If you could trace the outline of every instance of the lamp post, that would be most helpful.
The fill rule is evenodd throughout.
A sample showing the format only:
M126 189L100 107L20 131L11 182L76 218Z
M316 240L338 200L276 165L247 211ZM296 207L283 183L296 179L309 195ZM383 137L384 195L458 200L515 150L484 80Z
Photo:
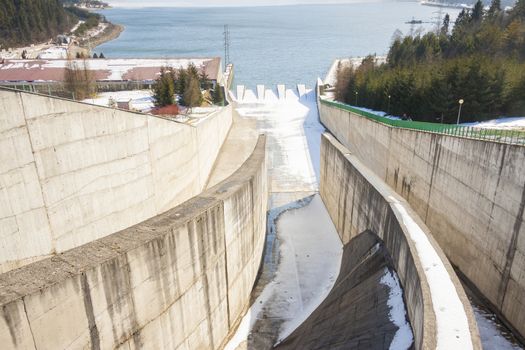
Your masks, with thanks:
M356 100L355 104L357 107L358 101L358 91L355 91L355 102Z
M462 105L464 104L464 100L462 99L460 99L459 102L459 108L457 121L457 125L459 125L461 116Z
M390 114L390 107L391 99L391 95L388 95L388 104L387 113Z

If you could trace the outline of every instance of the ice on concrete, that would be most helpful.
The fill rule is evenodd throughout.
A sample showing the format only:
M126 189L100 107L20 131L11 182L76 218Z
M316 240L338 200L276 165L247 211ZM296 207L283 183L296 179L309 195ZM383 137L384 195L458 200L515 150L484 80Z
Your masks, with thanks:
M393 272L385 268L385 273L379 282L389 288L389 296L388 305L390 309L389 315L390 319L398 328L390 346L390 350L405 350L410 348L413 343L413 335L411 327L407 320L406 310L403 298L403 292L397 275Z
M472 306L476 319L482 343L485 350L519 350L523 349L513 338L512 334L508 331L504 329L497 319L496 316L487 310L473 303Z
M402 217L402 221L408 231L410 238L414 243L428 282L437 325L437 349L445 350L450 349L473 349L471 335L467 316L465 310L455 287L443 262L430 242L427 236L401 203L394 197L389 197L389 200L392 205Z
M300 326L322 302L326 298L333 287L339 273L343 249L341 242L319 195L315 195L311 200L307 200L305 206L301 207L305 202L297 203L292 203L273 212L274 220L268 224L274 225L280 242L280 258L278 268L274 279L266 286L261 294L255 301L242 321L236 333L224 349L229 350L234 350L247 340L253 326L259 319L268 318L279 319L283 321L279 333L279 340L284 339Z
M277 224L277 232L281 241L281 260L277 274L276 281L279 286L279 295L275 295L272 304L268 306L269 315L276 315L284 320L279 333L279 341L287 337L304 322L326 298L333 287L339 273L343 250L343 246L329 215L319 195L316 195L307 206L289 212L280 219Z

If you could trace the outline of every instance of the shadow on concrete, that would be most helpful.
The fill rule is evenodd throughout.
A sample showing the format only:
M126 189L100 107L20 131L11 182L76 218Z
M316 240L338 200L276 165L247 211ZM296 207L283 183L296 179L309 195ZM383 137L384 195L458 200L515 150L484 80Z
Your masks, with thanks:
M388 253L379 237L371 232L366 231L355 238L345 246L341 270L335 285L327 298L308 319L294 333L275 348L282 350L294 349L389 349L398 328L390 319L389 292L389 288L380 282L386 271L393 271L393 264Z

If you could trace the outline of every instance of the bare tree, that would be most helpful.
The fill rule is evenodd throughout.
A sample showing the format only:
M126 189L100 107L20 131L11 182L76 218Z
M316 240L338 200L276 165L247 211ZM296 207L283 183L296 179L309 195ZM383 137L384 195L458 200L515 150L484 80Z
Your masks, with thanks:
M94 75L89 69L88 62L84 59L81 63L77 60L68 59L64 73L64 88L66 92L70 93L73 99L78 100L82 100L91 97L96 94L96 83Z

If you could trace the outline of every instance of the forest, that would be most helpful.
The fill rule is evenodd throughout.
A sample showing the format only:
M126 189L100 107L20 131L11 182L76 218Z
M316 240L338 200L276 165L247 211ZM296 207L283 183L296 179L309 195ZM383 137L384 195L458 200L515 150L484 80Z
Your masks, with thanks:
M385 64L377 65L374 56L367 56L359 67L339 67L335 91L336 99L345 103L387 112L392 115L402 116L421 121L456 123L460 100L464 101L462 108L462 121L467 122L491 119L503 116L525 116L525 0L518 0L511 10L503 11L500 0L493 0L488 9L484 7L481 1L477 2L472 10L462 10L453 26L447 14L439 31L413 36L397 37L393 40Z
M46 42L60 34L68 33L80 19L86 22L78 28L76 34L81 35L87 30L98 25L99 21L103 20L103 17L99 15L74 6L68 6L64 7L64 4L70 5L76 1L73 0L0 0L0 48L18 47L36 43Z

